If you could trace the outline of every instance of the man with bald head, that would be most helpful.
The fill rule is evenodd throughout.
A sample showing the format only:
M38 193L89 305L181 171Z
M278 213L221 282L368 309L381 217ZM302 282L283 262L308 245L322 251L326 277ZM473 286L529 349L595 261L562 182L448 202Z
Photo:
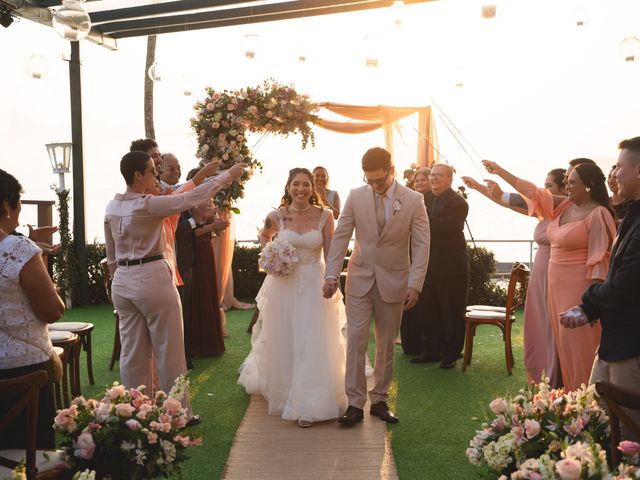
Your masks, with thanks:
M438 164L433 167L429 177L432 195L427 202L427 208L430 225L431 241L429 264L422 294L419 300L422 304L418 308L422 313L422 332L425 349L422 355L412 359L412 363L441 362L440 367L444 369L453 368L462 351L464 340L464 320L467 298L469 267L466 243L463 231L468 209L466 201L452 189L453 169L446 164Z

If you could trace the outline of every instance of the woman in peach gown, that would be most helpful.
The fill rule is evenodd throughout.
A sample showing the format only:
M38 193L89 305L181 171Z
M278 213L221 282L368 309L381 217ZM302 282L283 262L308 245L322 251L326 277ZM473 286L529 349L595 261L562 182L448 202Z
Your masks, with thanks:
M524 343L524 362L529 383L539 383L544 375L547 378L551 387L556 388L562 386L561 374L550 317L548 298L548 269L550 254L550 245L547 235L547 229L551 219L541 219L535 229L532 237L538 246L528 284L524 309L523 339ZM527 209L512 205L509 201L505 201L501 190L495 182L486 180L492 187L491 191L485 186L470 177L461 177L465 184L470 188L476 190L500 205L521 214L528 215ZM560 196L564 194L564 181L565 169L560 168L549 171L545 181L545 188L554 195Z
M545 189L536 187L532 183L518 179L493 162L483 161L489 172L497 174L514 186L526 198L531 213L550 220L547 233L551 248L548 273L548 297L551 322L561 367L563 383L566 390L574 390L588 383L592 366L600 339L601 329L600 323L572 329L560 328L559 314L580 303L582 294L591 283L604 281L608 270L611 247L616 231L614 219L609 207L604 175L597 165L585 164L576 166L568 176L566 191L568 198L555 196Z

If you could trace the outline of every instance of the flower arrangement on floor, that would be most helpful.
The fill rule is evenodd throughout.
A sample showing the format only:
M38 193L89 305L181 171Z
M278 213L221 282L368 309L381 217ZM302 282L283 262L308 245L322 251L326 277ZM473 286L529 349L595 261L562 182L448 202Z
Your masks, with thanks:
M231 209L235 201L243 197L244 185L256 168L262 169L260 162L254 158L247 144L246 131L272 133L287 136L292 133L299 133L302 137L302 149L306 148L309 141L314 145L314 135L310 125L317 122L318 118L314 113L318 108L307 96L297 93L293 87L282 85L272 80L266 80L261 86L249 87L234 91L217 91L212 88L206 88L207 97L193 105L197 115L191 119L191 126L197 136L198 146L196 156L201 159L201 163L207 163L213 159L221 160L221 169L227 169L235 163L244 162L250 167L240 180L217 194L215 200L218 207Z
M519 394L511 398L497 398L491 402L490 408L495 417L490 423L484 423L471 442L466 454L471 463L482 467L497 478L501 475L510 475L517 470L529 459L537 459L544 455L555 461L561 460L563 449L573 444L591 441L599 445L605 445L608 439L609 422L605 411L599 406L594 386L584 387L575 391L566 393L561 389L550 389L546 381L534 387L520 390Z
M53 424L61 439L60 446L64 451L64 460L68 468L76 473L88 469L95 470L97 478L108 478L149 479L169 476L180 472L179 464L187 458L185 450L202 442L183 432L187 422L187 414L180 402L185 393L188 382L184 376L179 376L169 394L159 390L153 398L144 394L144 386L128 390L116 382L107 390L104 398L98 401L93 399L86 400L82 397L75 398L70 407L59 411Z
M260 267L268 274L279 277L286 276L293 271L299 261L295 248L287 241L277 237L265 245L260 254L258 262Z

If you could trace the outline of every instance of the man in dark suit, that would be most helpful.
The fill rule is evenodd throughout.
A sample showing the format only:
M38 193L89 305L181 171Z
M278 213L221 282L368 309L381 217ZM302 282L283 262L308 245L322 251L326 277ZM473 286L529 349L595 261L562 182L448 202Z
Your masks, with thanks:
M440 367L446 369L453 368L462 350L464 342L464 320L467 298L469 263L463 230L468 211L468 205L462 197L452 190L453 170L448 165L438 164L433 167L430 178L432 196L425 197L430 224L431 240L429 263L424 289L419 301L424 304L417 306L422 313L422 332L425 349L423 354L411 360L414 363L441 361Z
M619 146L621 150L614 174L618 182L620 195L627 200L627 213L619 228L612 250L610 268L605 282L591 285L582 296L582 305L573 307L560 315L561 324L570 329L600 320L602 328L602 334L597 356L594 363L590 383L606 381L640 392L640 179L640 136L621 142ZM636 411L628 411L629 415L640 424L640 414Z

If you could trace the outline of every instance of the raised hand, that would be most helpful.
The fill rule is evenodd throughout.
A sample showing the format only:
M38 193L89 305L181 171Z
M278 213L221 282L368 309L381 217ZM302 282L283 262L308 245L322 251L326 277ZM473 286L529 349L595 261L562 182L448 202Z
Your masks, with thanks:
M495 162L488 160L482 160L482 163L489 173L494 174L499 174L501 167Z
M497 201L501 201L504 193L500 186L496 182L492 180L486 179L485 178L486 188L491 198Z
M228 169L228 171L231 176L234 180L239 179L244 173L246 167L247 169L247 164L243 163L237 163Z
M44 242L48 241L49 237L58 231L58 226L46 226L35 228L32 225L28 224L27 225L29 231L28 238L35 242Z
M228 227L230 223L229 220L221 219L216 219L209 225L211 225L211 229L212 231L217 233L218 232L223 231Z
M460 177L467 187L473 189L477 191L481 191L486 190L486 187L478 182L478 181L471 177L465 176Z
M203 166L201 170L206 176L207 177L215 175L218 171L220 166L220 160L215 159L217 160L212 160L208 163Z

